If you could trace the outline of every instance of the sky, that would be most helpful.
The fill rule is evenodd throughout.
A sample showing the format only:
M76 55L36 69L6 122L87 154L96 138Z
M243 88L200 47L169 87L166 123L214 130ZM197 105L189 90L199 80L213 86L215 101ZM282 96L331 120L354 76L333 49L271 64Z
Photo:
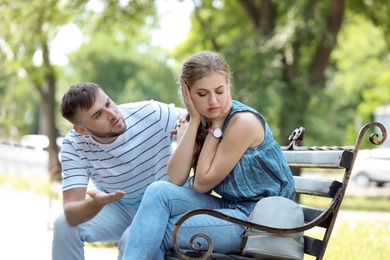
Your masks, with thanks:
M186 0L179 2L176 0L157 0L157 7L162 17L160 24L161 24L161 28L152 34L152 44L169 50L173 48L178 44L184 41L190 28L190 14L193 9L193 2ZM70 53L81 45L83 41L83 37L76 25L70 24L63 27L53 41L51 51L51 57L53 64L60 65L65 65L68 63L68 59L66 55Z
M174 47L185 40L191 25L190 20L190 14L193 9L193 5L192 1L186 0L182 2L178 2L177 0L157 0L157 7L162 16L161 25L161 29L155 32L152 37L152 43L157 44L159 43L162 48L170 49Z

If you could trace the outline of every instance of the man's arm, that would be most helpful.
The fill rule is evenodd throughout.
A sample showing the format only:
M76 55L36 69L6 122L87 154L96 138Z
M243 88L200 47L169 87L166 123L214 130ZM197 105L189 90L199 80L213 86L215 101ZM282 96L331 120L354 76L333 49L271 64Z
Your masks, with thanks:
M87 188L74 188L63 192L63 205L64 211L68 224L72 226L76 226L89 220L96 216L105 205L112 203L122 198L125 194L125 192L119 190L113 193L108 194L98 190L92 190L87 192ZM89 195L88 197L85 195Z

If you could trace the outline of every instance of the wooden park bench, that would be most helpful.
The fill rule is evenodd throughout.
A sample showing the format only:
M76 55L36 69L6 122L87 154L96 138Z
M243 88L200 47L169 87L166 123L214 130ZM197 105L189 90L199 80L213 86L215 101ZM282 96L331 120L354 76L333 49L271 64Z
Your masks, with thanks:
M354 146L298 146L298 142L302 141L304 134L304 128L300 128L293 131L289 138L291 142L288 146L283 146L282 149L288 163L291 168L309 168L332 169L341 169L344 173L341 181L334 179L322 178L318 178L310 176L294 176L296 192L298 197L305 195L311 196L328 198L327 202L328 206L324 208L320 208L302 204L299 199L297 200L304 213L305 221L304 225L291 229L282 229L265 226L234 218L214 210L208 209L200 209L192 210L183 215L177 222L173 232L173 239L174 249L171 254L166 257L167 260L185 259L214 259L218 260L227 259L239 259L244 260L255 259L236 254L224 255L211 252L213 249L213 244L210 238L206 234L200 233L194 235L189 243L194 250L182 249L178 247L177 240L177 234L180 227L187 219L195 215L205 214L231 222L242 226L264 231L282 234L300 232L304 231L304 253L319 259L323 259L335 222L349 182L353 166L359 150L362 139L366 131L370 128L379 128L381 132L381 140L376 140L380 136L375 132L369 135L370 142L376 145L382 144L387 138L387 133L385 127L381 124L377 122L370 122L363 126L358 135ZM193 245L192 241L198 237L203 237L208 242L208 251L202 250L202 245ZM312 229L318 229L322 231L319 239L317 233L313 235Z

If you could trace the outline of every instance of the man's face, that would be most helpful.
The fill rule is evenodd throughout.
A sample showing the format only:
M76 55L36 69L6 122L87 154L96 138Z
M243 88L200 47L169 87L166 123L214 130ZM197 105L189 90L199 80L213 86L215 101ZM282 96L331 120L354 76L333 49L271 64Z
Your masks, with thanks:
M120 112L118 108L114 102L100 89L99 90L96 97L96 101L90 109L86 111L80 111L78 116L80 123L74 126L74 129L78 132L85 135L90 135L97 141L101 143L110 143L114 141L118 136L125 132L126 128L126 125Z

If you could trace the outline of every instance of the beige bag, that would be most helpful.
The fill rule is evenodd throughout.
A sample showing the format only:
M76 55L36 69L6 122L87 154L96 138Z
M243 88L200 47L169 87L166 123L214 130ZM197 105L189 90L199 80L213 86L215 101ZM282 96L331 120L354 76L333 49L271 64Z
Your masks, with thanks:
M243 236L243 243L245 244L243 250L243 255L255 258L256 259L275 259L298 260L303 259L304 251L303 243L304 245L303 232L288 234L278 234L255 230L248 227ZM260 200L250 215L248 221L267 226L278 228L292 228L300 226L304 224L304 217L303 212L300 206L292 200L283 197L271 196Z

